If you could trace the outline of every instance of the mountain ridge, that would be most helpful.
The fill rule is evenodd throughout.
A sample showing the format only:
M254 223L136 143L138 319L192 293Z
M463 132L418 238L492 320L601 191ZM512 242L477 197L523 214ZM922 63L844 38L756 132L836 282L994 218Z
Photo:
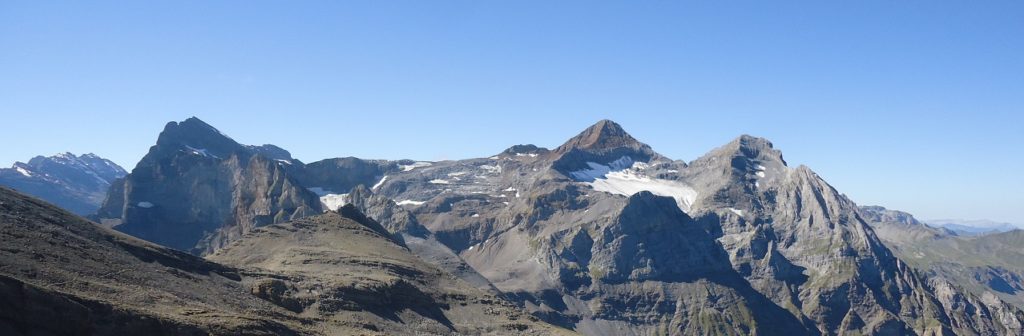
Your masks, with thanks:
M127 174L125 170L113 162L91 153L76 156L68 151L47 157L35 156L26 163L16 162L8 169L0 168L0 185L10 187L51 202L80 215L92 214L101 206L110 185Z
M233 182L209 191L208 199L192 197L191 204L221 212L216 216L196 218L209 226L176 226L193 234L183 246L197 253L215 253L266 227L313 217L324 208L358 209L396 240L428 263L485 292L497 292L543 321L595 335L667 333L678 334L734 333L875 334L1020 333L1022 311L910 267L873 228L874 221L915 223L896 214L872 216L806 166L790 167L779 150L767 139L743 135L688 163L662 156L611 121L600 120L552 151L528 145L514 146L492 157L436 162L397 160L328 159L306 164L293 160L271 159L237 143L197 119L168 124L169 130L120 187L111 186L112 194L124 193L126 201L109 203L140 214L154 208L166 212L155 218L125 216L124 232L133 232L132 225L164 225L171 219L192 216L189 208L161 208L175 197L194 194L189 182L162 201L149 201L145 188L181 186L180 181L220 181L227 171ZM965 313L956 302L968 302L971 309L1012 316L999 320ZM276 213L271 220L231 215L255 210ZM293 211L289 204L305 206L305 210ZM267 192L269 186L280 186L279 192ZM250 170L239 166L248 157ZM778 328L762 328L771 320Z

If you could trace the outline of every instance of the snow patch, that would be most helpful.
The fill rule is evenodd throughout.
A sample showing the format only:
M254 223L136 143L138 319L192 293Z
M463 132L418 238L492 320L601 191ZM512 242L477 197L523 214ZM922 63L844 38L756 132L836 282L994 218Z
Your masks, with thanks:
M696 199L697 191L682 182L670 180L651 178L641 172L649 166L645 163L633 161L630 157L625 156L606 165L588 162L589 169L582 170L570 173L572 177L591 186L594 190L627 196L643 191L647 191L659 196L666 196L674 199L681 210L688 212Z
M283 164L291 165L292 163L290 161L281 159L278 159L274 161L276 161Z
M501 166L497 165L481 165L478 167L485 170L489 173L494 174L499 174L503 171L502 170Z
M25 169L21 167L15 167L15 170L19 172L21 174L27 177L32 177L33 175L32 173Z
M440 179L432 179L434 180L430 180L429 183L434 184L450 184L450 182L446 180Z
M219 159L219 157L215 155L209 153L207 149L201 148L196 148L186 145L184 146L189 150L191 154L195 155L199 155L205 157L215 158Z
M141 208L146 208L146 209L154 207L154 204L150 202L144 201L143 202L139 202L138 201L137 206Z
M539 155L535 153L516 153L516 156L520 157L523 156L527 156L533 158L537 157Z
M397 202L398 205L414 205L416 206L421 205L425 203L424 201L404 200Z
M476 218L480 217L480 215L475 213L476 214L474 214L470 217Z
M349 203L348 194L327 194L320 197L321 203L327 208L332 211L337 211L341 207Z
M428 162L424 162L420 161L422 162L414 162L413 164L407 165L399 165L399 166L403 172L405 172L413 170L417 168L418 168L430 166L434 163Z
M733 208L729 208L729 212L730 211L738 216L742 217L743 215L743 210L741 210Z
M668 173L679 173L679 171L674 169L670 169L670 170L665 171Z
M764 171L757 171L756 174L759 177L764 178L766 175Z
M624 156L606 165L593 162L586 162L589 168L576 171L569 173L572 178L578 181L585 182L592 182L598 178L602 178L613 171L617 171L624 170L632 166L634 163L633 159L627 156Z

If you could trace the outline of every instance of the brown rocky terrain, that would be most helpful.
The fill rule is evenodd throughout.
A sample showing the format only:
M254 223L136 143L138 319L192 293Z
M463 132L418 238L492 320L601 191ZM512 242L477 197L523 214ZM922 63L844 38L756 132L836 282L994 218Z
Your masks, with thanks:
M330 325L340 325L354 328L352 332L370 329L387 335L422 334L503 334L536 335L570 334L570 331L546 325L498 296L481 290L419 259L379 224L363 215L350 205L340 209L340 213L331 212L286 223L259 228L209 257L212 261L243 267L251 280L245 280L259 296L280 304L302 315L323 319Z
M213 260L239 263L244 269L210 261L134 238L102 227L36 199L0 187L0 334L7 335L386 335L450 334L535 335L573 334L538 321L501 298L462 283L455 277L421 262L378 225L349 208L346 217L334 212L287 224L264 227L216 256ZM348 218L360 218L361 224Z

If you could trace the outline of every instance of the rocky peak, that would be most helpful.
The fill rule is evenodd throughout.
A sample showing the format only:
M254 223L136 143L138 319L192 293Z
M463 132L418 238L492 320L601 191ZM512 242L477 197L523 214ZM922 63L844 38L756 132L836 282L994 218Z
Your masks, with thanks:
M97 216L100 221L110 222L120 231L167 246L195 253L208 253L221 247L256 227L283 222L320 213L322 208L320 200L299 182L289 164L274 161L288 152L274 146L244 146L195 117L179 122L169 122L159 136L157 142L126 178L112 185L106 199Z
M600 121L586 129L556 149L555 152L560 153L566 153L574 149L595 153L600 153L624 148L653 153L649 146L640 142L627 133L620 125L608 119Z
M159 136L156 148L168 151L185 151L192 154L218 158L225 158L238 151L248 152L245 147L241 145L212 126L195 117L191 117L181 122L169 122Z
M731 141L725 145L714 150L704 157L732 163L733 167L741 169L755 167L747 167L746 163L756 162L761 164L768 163L772 163L783 167L788 166L780 150L775 149L773 144L769 140L762 138L744 134Z
M566 142L553 151L555 156L552 167L566 175L574 171L591 168L594 164L607 165L618 160L623 160L633 162L648 162L662 157L652 150L650 146L640 142L629 134L618 124L609 120L601 120Z

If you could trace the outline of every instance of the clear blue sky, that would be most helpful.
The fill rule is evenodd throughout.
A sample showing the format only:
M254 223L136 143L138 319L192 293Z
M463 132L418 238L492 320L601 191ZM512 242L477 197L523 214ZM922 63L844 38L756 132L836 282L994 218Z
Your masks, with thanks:
M166 122L196 115L243 143L281 145L306 162L328 157L451 159L487 156L519 142L554 147L595 121L609 117L665 155L689 161L743 133L770 138L792 164L806 164L860 204L879 204L912 212L923 218L981 218L1024 224L1024 1L712 1L697 3L677 1L609 2L579 1L304 1L301 6L281 1L143 1L108 2L0 1L0 115L2 119L0 162L4 165L39 154L96 152L130 168L144 154Z

